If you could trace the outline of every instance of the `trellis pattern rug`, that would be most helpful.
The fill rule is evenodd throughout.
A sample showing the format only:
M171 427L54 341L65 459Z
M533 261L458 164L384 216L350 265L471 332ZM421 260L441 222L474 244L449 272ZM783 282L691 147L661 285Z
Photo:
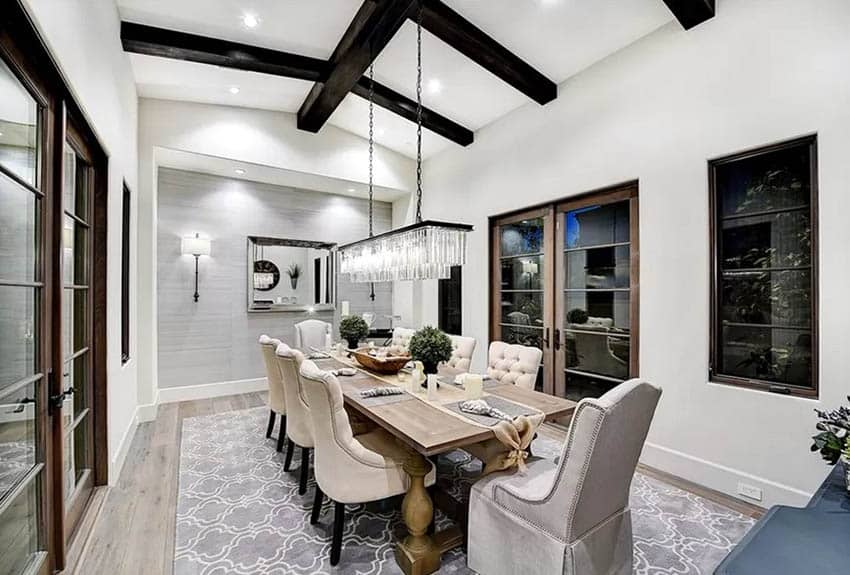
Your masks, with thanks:
M292 472L283 472L283 454L276 453L274 439L264 438L268 413L265 407L184 419L180 461L174 568L175 575L221 575L346 573L355 574L400 573L393 556L394 542L406 533L396 504L373 505L348 508L340 565L332 569L329 559L333 510L327 500L320 523L313 527L309 522L313 493L312 478L306 495L298 496L298 451L294 458ZM641 574L709 574L755 522L732 510L640 473L633 480L631 499L635 550L634 572ZM460 450L440 457L439 474L450 481L452 494L465 497L482 466ZM440 573L469 573L464 552L456 549L444 557ZM535 456L553 458L560 454L560 444L541 436L534 443ZM447 518L437 515L438 526L447 523Z

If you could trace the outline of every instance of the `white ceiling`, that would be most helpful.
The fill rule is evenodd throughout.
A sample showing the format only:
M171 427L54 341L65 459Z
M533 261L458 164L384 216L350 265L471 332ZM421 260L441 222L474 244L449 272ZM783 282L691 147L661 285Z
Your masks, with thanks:
M167 148L157 147L156 152L156 163L158 167L172 168L242 180L251 181L326 193L363 198L368 198L368 187L362 183L263 165L241 162L230 159ZM391 202L407 195L407 192L386 187L374 186L374 200ZM245 173L236 173L237 169Z
M558 84L576 73L633 42L673 19L662 0L444 0L448 5ZM118 0L122 19L283 50L324 59L328 58L361 4L359 0ZM308 82L139 55L130 56L141 97L203 102L296 112L311 86ZM423 30L424 105L475 131L531 100ZM375 79L409 97L415 98L415 25L408 21L375 61ZM410 157L415 156L415 124L376 107L376 142ZM368 106L365 100L349 94L328 122L364 137L368 135ZM456 144L426 130L424 137L425 158ZM259 16L260 26L248 30L240 19L246 12ZM433 79L442 87L437 93L428 88ZM230 94L230 86L239 86L239 94Z

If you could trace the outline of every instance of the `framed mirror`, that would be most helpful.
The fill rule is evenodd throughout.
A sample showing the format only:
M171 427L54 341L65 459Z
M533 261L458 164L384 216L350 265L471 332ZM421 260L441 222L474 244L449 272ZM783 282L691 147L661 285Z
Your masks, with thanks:
M283 311L313 311L334 310L336 300L335 243L252 236L247 237L248 311L262 312Z

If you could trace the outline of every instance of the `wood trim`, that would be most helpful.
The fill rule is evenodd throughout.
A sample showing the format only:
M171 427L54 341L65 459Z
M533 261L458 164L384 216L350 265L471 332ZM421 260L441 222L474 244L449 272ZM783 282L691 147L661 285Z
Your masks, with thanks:
M818 185L817 135L813 134L771 144L708 160L710 278L710 290L709 363L708 376L709 382L746 388L805 398L819 398L819 266ZM716 368L721 354L719 297L720 273L719 255L721 247L719 233L722 228L719 221L716 168L723 165L801 146L809 146L810 191L811 261L811 296L811 329L812 387L803 387L752 378L747 378L718 373Z
M92 246L93 253L91 286L93 321L91 339L92 350L90 354L92 363L91 378L94 392L91 399L93 433L92 438L94 451L93 482L96 487L108 485L109 478L107 357L108 353L107 326L108 308L107 301L108 267L107 263L109 196L108 181L108 158L101 152L96 155L93 165L94 183L92 202L93 217Z

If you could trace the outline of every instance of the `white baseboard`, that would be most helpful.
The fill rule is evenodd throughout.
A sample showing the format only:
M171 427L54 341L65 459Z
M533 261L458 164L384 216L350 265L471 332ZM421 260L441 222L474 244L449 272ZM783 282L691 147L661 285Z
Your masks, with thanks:
M153 402L149 404L145 404L137 406L137 416L138 422L148 422L156 420L159 401L159 394L157 389L156 391Z
M267 378L248 379L179 387L159 388L158 403L168 403L225 396L267 390Z
M116 454L111 461L109 469L109 485L114 486L117 482L119 478L128 453L139 424L139 408L137 407L131 420L122 437Z
M811 493L739 470L706 460L669 448L646 442L640 459L643 464L750 503L766 508L777 505L805 506L811 497ZM761 489L763 494L762 501L757 501L743 497L738 492L738 482L743 482Z

